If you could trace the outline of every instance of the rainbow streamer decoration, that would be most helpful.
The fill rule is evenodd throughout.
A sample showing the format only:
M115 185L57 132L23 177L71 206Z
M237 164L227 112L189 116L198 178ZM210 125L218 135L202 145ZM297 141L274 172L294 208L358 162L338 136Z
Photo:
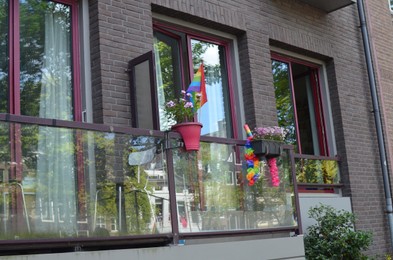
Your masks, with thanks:
M252 149L251 142L253 138L252 132L247 124L245 124L244 127L245 130L247 135L247 139L245 147L246 147L245 153L245 157L247 164L247 173L246 177L248 181L248 185L251 186L258 180L260 176L259 171L259 160L254 153L254 150Z
M192 81L189 86L186 92L191 94L190 98L189 96L189 101L192 102L195 111L201 107L207 102L207 98L205 81L204 68L203 64L202 62L199 68L195 74ZM196 105L197 95L199 94L200 96L200 101L199 105Z

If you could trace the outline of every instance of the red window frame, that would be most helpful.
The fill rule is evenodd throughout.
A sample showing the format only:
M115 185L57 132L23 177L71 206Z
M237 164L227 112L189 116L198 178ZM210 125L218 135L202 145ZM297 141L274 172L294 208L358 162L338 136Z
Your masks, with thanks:
M172 30L180 33L185 34L186 40L187 55L188 67L188 71L181 71L181 79L183 83L183 86L188 86L192 79L194 75L192 60L191 45L191 39L194 39L204 41L223 46L225 50L225 64L227 72L229 105L231 125L232 136L227 138L238 138L238 133L235 102L234 91L233 77L232 70L232 57L230 47L230 40L221 39L217 37L206 35L195 31L191 29L181 27L158 21L154 20L153 23L153 30L158 31L169 36L178 38L178 36L174 34L167 30ZM180 65L182 69L186 65L184 64L183 47L180 43ZM180 38L178 42L181 42ZM188 73L188 75L184 75Z
M9 36L8 43L9 61L8 106L8 113L21 116L20 101L20 14L19 1L11 0L9 2L8 32ZM79 10L79 2L71 0L51 0L51 1L69 6L71 11L71 30L72 72L73 78L72 82L73 104L73 121L82 122L82 117L81 87L80 85L81 79L80 75L79 26L78 16ZM21 126L15 123L10 129L10 158L11 162L17 162L11 164L10 173L11 179L21 182L23 177L22 174L23 169L22 162L21 131ZM77 163L77 178L78 180L77 187L79 191L83 191L85 187L84 178L82 149L78 149L75 155ZM18 191L17 193L13 194L12 199L18 204L10 210L15 214L23 209L19 204L22 200L21 195ZM85 206L82 202L78 202L78 209L83 220L84 210ZM82 147L80 134L76 134L76 142L78 147ZM18 220L12 224L18 226Z
M21 114L20 107L20 28L20 24L19 1L11 0L9 3L9 95L8 112L12 114L19 115ZM80 81L81 83L80 72L80 65L79 61L80 59L79 44L78 13L79 5L78 1L66 0L52 0L56 2L70 6L71 11L72 57L73 88L73 115L74 121L82 121L81 90Z
M328 143L326 132L326 123L323 108L324 107L321 90L320 77L320 66L309 62L278 54L279 53L271 52L271 59L287 63L289 68L290 81L291 95L291 99L293 106L293 110L295 121L296 137L298 141L297 143L298 147L298 153L302 154L301 142L298 121L298 116L296 106L294 83L293 84L292 64L294 63L306 66L311 69L310 74L310 83L311 85L314 103L314 109L315 115L314 119L316 123L317 127L318 140L319 150L321 156L329 156L329 152Z

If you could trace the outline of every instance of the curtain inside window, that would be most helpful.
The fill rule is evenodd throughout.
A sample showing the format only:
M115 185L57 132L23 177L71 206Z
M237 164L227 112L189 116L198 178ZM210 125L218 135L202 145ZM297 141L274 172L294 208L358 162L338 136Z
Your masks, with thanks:
M37 232L54 232L62 236L73 235L76 230L76 211L75 184L74 139L72 130L40 127L38 135L38 145L37 176L38 184L36 192L36 202L38 222L36 224ZM45 15L45 42L43 59L39 113L39 117L67 120L73 120L72 101L71 51L70 20L70 9L62 4L50 4Z

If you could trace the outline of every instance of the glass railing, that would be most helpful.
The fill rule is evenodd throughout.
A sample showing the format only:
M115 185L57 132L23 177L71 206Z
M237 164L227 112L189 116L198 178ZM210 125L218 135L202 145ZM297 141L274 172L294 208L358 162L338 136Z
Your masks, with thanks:
M247 173L243 159L243 147L237 147L232 145L212 143L202 143L200 153L183 153L179 150L174 151L174 163L176 187L176 199L181 233L193 232L224 231L243 230L295 226L294 198L291 169L286 152L276 163L279 170L280 182L279 187L273 187L268 167L266 161L261 161L260 179L250 187L245 177ZM242 160L236 164L237 158Z
M318 159L310 158L295 158L296 178L298 183L309 184L338 184L340 181L340 177L338 159L336 158L322 158Z
M276 187L271 184L269 168L265 162L261 162L261 180L249 187L245 178L247 171L244 159L244 147L237 142L202 142L200 152L186 152L180 147L167 149L169 135L174 141L179 135L128 129L121 132L96 130L87 123L82 128L66 127L55 127L46 125L14 123L0 121L0 240L55 238L94 238L168 234L174 236L177 230L181 233L211 232L249 230L261 230L279 228L295 229L297 225L292 169L287 149L277 161L281 183Z

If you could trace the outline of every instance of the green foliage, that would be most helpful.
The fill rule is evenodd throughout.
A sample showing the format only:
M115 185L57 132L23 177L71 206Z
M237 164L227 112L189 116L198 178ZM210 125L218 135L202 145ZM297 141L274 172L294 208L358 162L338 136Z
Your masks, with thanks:
M171 119L178 123L188 122L192 122L196 111L196 109L199 105L200 101L200 95L196 96L195 104L191 103L193 102L188 101L190 95L192 94L186 93L183 89L182 94L183 96L177 99L171 100L166 104L165 109L166 115Z
M367 249L372 240L372 235L370 232L360 231L354 231L354 224L355 218L354 214L343 210L336 210L330 206L321 204L318 206L312 207L309 211L309 216L315 219L317 223L308 228L308 233L304 238L306 257L308 259L368 259L362 252L362 251Z
M319 183L330 184L337 183L338 179L338 165L337 161L331 160L318 160L304 159L300 159L296 161L296 171L297 181L301 183Z
M278 125L284 128L288 131L285 137L285 142L296 146L296 141L295 124L293 107L293 103L291 99L290 85L289 76L289 71L288 64L282 62L276 61L272 61L273 83L274 83L276 102L277 113L278 121Z

